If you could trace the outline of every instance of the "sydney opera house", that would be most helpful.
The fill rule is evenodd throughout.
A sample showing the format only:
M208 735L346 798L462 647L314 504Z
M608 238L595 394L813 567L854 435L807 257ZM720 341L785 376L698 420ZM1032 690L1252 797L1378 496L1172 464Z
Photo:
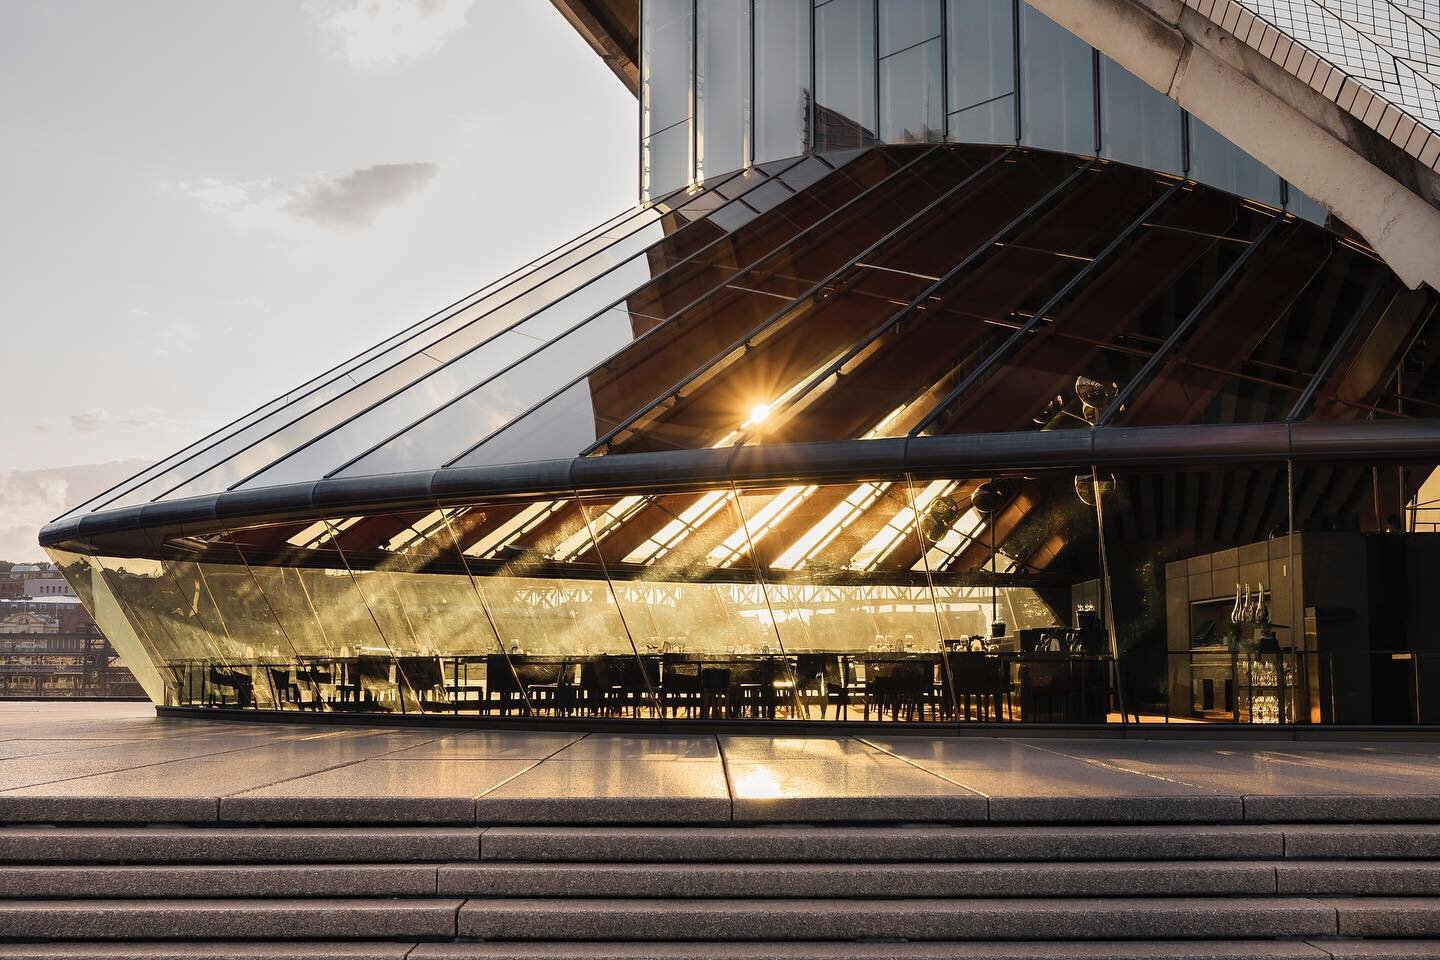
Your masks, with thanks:
M1090 724L1393 725L1440 724L1440 7L1424 0L553 0L639 102L638 205L255 410L50 523L40 538L156 705L178 711L321 717L360 712L497 722L627 725L883 724L886 728Z

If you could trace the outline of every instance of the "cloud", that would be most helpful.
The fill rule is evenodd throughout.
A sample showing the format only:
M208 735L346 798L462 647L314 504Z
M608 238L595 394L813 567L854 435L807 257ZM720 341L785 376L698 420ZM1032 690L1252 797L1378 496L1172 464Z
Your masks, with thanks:
M108 417L107 411L102 408L99 408L71 415L70 420L72 427L78 432L97 432L103 427Z
M307 11L326 39L355 67L365 70L382 69L418 59L435 51L452 35L463 28L473 0L311 0L306 6Z
M278 233L294 233L297 227L320 227L331 230L356 231L370 227L381 212L402 203L427 185L438 172L438 165L427 162L382 163L338 175L321 174L300 185L287 185L271 179L225 182L210 177L176 184L171 188L225 218L240 230L258 229Z
M333 179L320 178L297 190L285 204L284 209L293 215L335 229L347 230L362 229L372 225L376 215L383 210L402 202L431 181L439 169L434 163L417 163L376 164Z
M166 416L157 408L147 407L126 410L114 413L104 408L98 408L71 415L69 419L73 430L84 433L93 433L108 428L119 427L129 429L136 429L175 425L182 423Z
M15 561L37 560L43 556L36 539L41 526L67 509L135 474L149 465L149 461L131 459L103 463L28 471L0 471L0 559Z

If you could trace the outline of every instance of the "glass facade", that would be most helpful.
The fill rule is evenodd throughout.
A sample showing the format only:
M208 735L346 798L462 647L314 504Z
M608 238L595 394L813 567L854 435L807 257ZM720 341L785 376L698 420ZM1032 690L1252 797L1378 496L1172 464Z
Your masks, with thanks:
M199 707L327 712L354 711L512 717L955 723L1416 723L1437 719L1435 606L1418 584L1439 558L1437 470L1429 463L1254 462L1221 469L1086 466L973 473L926 470L761 484L716 482L675 492L566 492L408 511L254 525L197 536L158 535L150 548L89 555L55 549L159 703Z
M1435 294L1408 291L1370 251L1297 217L1176 175L1055 150L917 143L766 164L669 203L638 228L627 218L605 229L605 266L559 256L553 301L505 312L529 287L490 293L489 311L423 334L434 369L366 407L340 398L296 410L288 456L232 441L195 466L218 499L160 500L134 516L102 511L48 545L149 694L162 703L208 708L538 718L915 723L1412 723L1432 717L1440 619L1420 584L1440 559L1435 445L1384 447L1385 431L1427 429L1439 394ZM1134 88L1118 99L1153 111L1105 129L1140 144L1176 117ZM931 21L882 21L880 45L916 40ZM169 469L144 476L135 490L192 482ZM1345 458L1335 437L1364 446L1364 464ZM640 246L635 231L663 221L663 233Z
M760 722L1405 724L1440 718L1440 611L1425 588L1440 563L1440 296L1407 289L1374 252L1251 157L1019 0L643 0L640 84L643 203L167 459L46 528L44 543L151 698L196 708L565 719Z
M1084 155L1180 175L1324 224L1329 212L1285 183L1276 174L1022 0L643 0L647 23L657 26L642 39L642 196L650 197L755 163L884 143L938 142L1011 144ZM699 133L692 130L684 104L699 103ZM668 88L652 107L646 91L656 85ZM672 142L650 143L666 129ZM697 72L691 49L697 50L703 67Z

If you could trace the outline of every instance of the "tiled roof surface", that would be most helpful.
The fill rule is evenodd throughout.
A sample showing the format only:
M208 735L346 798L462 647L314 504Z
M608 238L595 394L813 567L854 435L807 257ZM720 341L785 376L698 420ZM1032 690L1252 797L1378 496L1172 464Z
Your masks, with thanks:
M1440 0L1185 0L1186 4L1315 89L1429 167L1440 170Z

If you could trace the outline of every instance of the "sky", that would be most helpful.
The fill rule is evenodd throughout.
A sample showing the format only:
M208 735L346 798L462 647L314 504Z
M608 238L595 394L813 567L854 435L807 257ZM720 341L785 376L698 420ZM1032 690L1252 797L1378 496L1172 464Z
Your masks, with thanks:
M6 359L0 422L0 559L37 559L37 528L66 509L636 202L636 101L547 0L9 0L0 5L0 339Z

